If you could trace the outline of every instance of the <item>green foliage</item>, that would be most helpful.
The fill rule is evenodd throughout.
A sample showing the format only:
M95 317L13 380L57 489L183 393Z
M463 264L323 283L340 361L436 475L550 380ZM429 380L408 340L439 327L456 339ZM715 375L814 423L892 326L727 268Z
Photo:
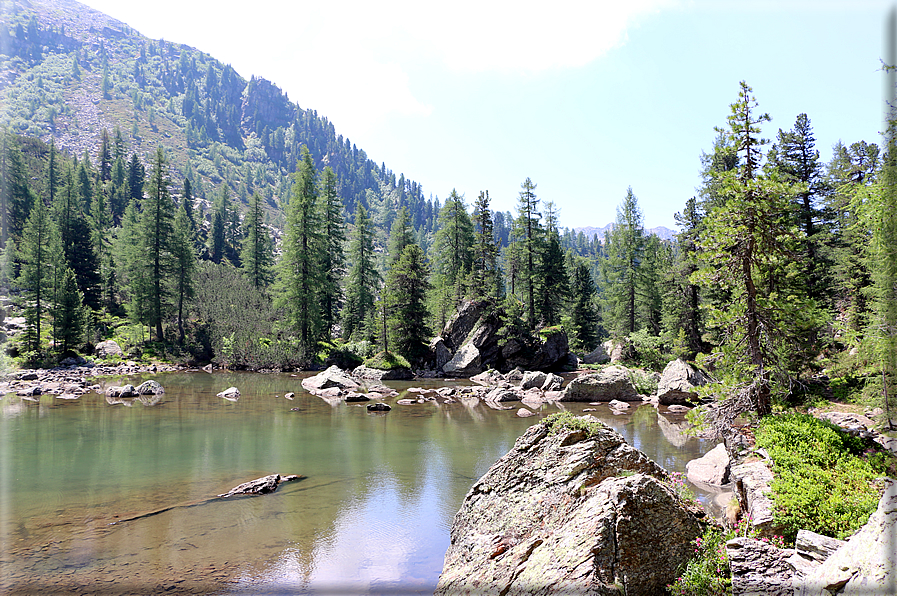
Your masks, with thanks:
M609 330L621 336L635 332L640 322L639 309L640 295L644 293L645 277L645 270L641 265L644 260L646 239L643 226L643 217L636 198L630 187L622 204L618 207L616 221L605 239L608 256L602 263L602 285L603 319Z
M387 323L390 343L395 351L413 361L419 361L428 354L428 344L429 330L427 323L426 295L429 285L427 281L427 267L423 252L417 244L412 243L405 246L400 257L389 271L384 292L388 314Z
M564 411L549 415L543 419L542 423L546 425L549 429L549 434L557 434L565 430L585 432L589 436L593 436L599 433L605 426L603 423L592 417L588 416L578 417L568 411Z
M356 207L355 220L355 227L352 237L349 253L350 268L346 283L346 299L342 312L343 340L355 340L366 339L365 334L368 319L373 316L375 292L380 280L380 276L374 266L374 256L373 231L371 221L364 206L359 202Z
M745 518L734 528L724 530L712 525L708 526L703 535L694 541L694 555L674 583L668 586L669 593L675 596L727 596L732 593L730 563L724 546L728 541L738 537L758 538L783 549L784 543L781 537L774 537L771 541L767 538L759 538L757 531L751 528L749 521Z
M364 365L370 368L374 368L382 370L391 370L401 368L410 369L410 364L403 356L386 351L382 351L369 358L365 359Z
M881 458L866 458L864 441L846 434L833 424L802 414L787 414L763 418L756 432L756 446L765 448L774 462L776 474L772 486L776 523L781 525L787 538L792 541L800 528L841 539L848 537L864 524L877 505L882 490L875 481L885 471Z
M631 333L628 337L637 364L650 370L660 372L673 359L667 348L666 341L661 337L650 334L646 327L641 330Z
M639 370L630 370L629 375L630 380L638 393L642 395L650 396L657 392L658 385L658 381L656 377L653 373Z

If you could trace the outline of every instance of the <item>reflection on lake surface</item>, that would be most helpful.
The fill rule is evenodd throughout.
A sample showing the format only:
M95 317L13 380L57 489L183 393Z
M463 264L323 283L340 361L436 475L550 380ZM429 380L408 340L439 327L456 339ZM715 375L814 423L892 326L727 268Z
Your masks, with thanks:
M173 373L154 376L167 390L160 401L110 400L93 393L72 401L45 396L34 402L10 395L0 400L0 591L30 593L41 591L71 592L269 593L433 593L449 538L449 526L471 484L538 418L518 419L515 408L499 411L480 405L426 403L394 407L389 413L368 413L363 404L330 405L300 388L301 375ZM685 472L685 463L714 446L680 434L681 417L661 420L652 406L643 406L618 416L599 405L593 414L620 432L632 444L669 470ZM271 495L226 499L209 499L243 482L272 473L305 475L303 480L284 484ZM387 382L397 389L449 384L441 381ZM236 402L215 395L233 384L243 393ZM565 404L566 408L578 414L588 404ZM539 417L558 411L557 406L545 405ZM282 398L289 391L297 393L294 401ZM120 384L124 379L108 379L106 385Z

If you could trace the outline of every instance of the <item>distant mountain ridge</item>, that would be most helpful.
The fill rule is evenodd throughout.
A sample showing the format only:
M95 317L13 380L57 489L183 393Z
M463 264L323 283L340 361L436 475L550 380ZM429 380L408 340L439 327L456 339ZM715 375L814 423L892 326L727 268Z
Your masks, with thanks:
M581 232L588 238L597 236L598 238L603 240L605 233L609 232L614 226L613 222L602 227L594 227L590 226L573 228L573 232L577 233ZM674 240L677 232L663 226L660 226L644 230L649 234L658 236L661 240L668 241Z

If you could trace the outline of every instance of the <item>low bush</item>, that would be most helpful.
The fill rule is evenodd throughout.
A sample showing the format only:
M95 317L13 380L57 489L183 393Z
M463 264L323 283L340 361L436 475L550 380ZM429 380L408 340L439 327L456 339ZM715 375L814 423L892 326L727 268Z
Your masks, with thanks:
M374 356L365 360L364 365L370 368L374 368L382 370L392 370L398 368L410 368L410 365L406 359L400 355L381 351Z
M577 417L568 411L564 411L547 416L542 422L548 426L550 434L556 434L565 429L577 431L577 430L586 432L588 436L592 436L598 433L604 425L596 419L589 417Z
M883 488L879 480L892 460L867 447L864 440L849 435L831 423L803 414L784 414L762 418L756 432L756 444L768 452L774 463L775 477L772 484L772 495L775 505L775 521L783 529L786 539L793 541L799 528L840 539L848 537L861 527L876 508Z

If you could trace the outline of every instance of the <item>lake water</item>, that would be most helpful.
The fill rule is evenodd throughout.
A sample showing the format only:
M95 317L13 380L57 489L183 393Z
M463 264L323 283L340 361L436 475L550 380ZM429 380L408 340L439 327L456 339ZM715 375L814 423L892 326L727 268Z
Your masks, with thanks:
M0 399L0 593L78 593L355 594L432 593L448 546L450 523L472 483L513 446L514 440L541 417L559 410L546 404L535 418L517 418L514 408L497 412L484 405L436 404L394 405L389 413L368 413L363 404L331 405L301 389L301 376L194 372L155 375L167 390L159 404L132 400L110 405L104 396L90 393L72 401L43 395L36 403L13 396ZM651 406L637 407L632 414L616 415L599 405L595 414L668 470L684 472L686 462L712 448L713 444L684 436ZM306 479L284 484L271 495L220 500L206 500L243 482L272 473L306 475ZM233 384L243 393L236 403L215 396ZM451 382L386 383L401 391L413 386L442 386ZM103 379L105 386L141 379ZM579 414L588 404L563 404ZM297 393L293 401L282 398L289 391Z

